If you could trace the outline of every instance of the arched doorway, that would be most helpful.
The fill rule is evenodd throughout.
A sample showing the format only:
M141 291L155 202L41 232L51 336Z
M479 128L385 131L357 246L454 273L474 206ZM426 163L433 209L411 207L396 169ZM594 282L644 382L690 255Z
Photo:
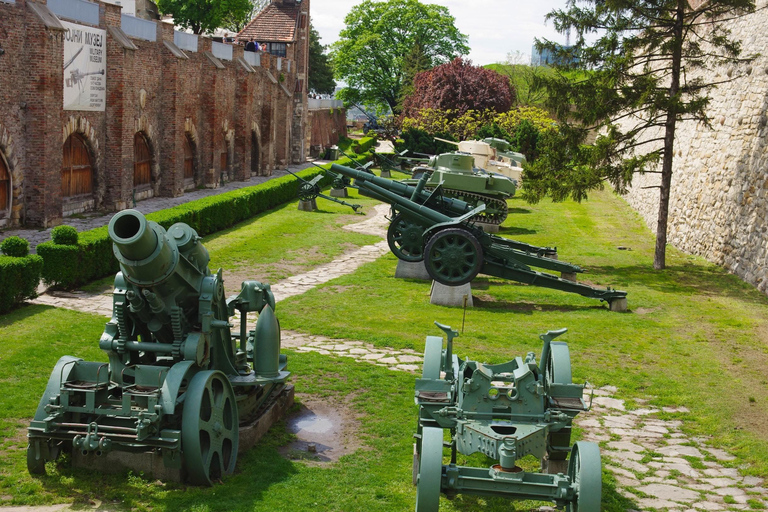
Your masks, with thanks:
M10 204L10 197L11 187L10 174L8 170L8 167L2 154L0 152L0 217L2 217L6 212Z
M134 137L134 189L139 190L143 190L151 186L151 153L145 137L141 132L137 132Z
M64 144L61 176L62 186L62 196L66 198L92 193L93 187L93 180L90 154L81 135L77 133L73 133L67 139Z
M260 175L260 153L258 139L256 132L252 130L251 139L251 176Z
M194 181L194 155L193 146L188 135L184 137L184 177L185 181Z

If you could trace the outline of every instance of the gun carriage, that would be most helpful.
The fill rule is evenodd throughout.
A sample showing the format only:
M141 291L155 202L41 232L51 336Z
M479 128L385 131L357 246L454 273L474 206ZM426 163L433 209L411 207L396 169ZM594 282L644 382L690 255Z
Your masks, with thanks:
M300 201L307 202L314 201L318 197L350 207L356 212L363 207L357 204L351 204L339 199L323 194L318 183L323 179L324 175L320 173L312 179L308 181L287 169L285 170L300 182L297 194ZM342 179L334 179L333 188L343 188L349 185Z
M567 330L550 331L540 337L544 343L541 359L537 362L533 352L501 364L490 365L468 360L461 361L453 353L453 339L459 335L449 327L436 323L447 335L447 344L443 349L443 337L427 336L422 378L416 380L415 401L419 409L414 457L413 478L417 487L416 512L438 512L441 492L450 499L461 493L517 499L548 500L569 511L599 512L602 486L600 453L597 444L581 441L570 445L572 422L577 413L590 409L583 401L583 386L572 383L569 349L567 343L552 341ZM457 453L469 456L480 452L498 463L488 468L457 465ZM539 458L549 473L523 471L516 462L529 455ZM450 449L450 463L443 463L444 445ZM450 430L450 442L444 443L444 430Z
M469 282L479 273L574 293L608 302L612 309L621 310L626 309L626 292L609 288L598 288L571 280L574 275L585 271L580 266L554 259L556 248L538 247L486 233L471 221L485 208L483 204L475 208L465 202L452 198L439 197L440 186L430 192L423 190L427 177L423 176L415 186L380 178L334 163L331 170L355 180L355 185L362 194L390 204L395 212L388 230L387 239L391 250L400 259L413 262L424 261L427 272L435 281L448 286L458 286ZM561 272L561 277L534 270L530 267Z
M194 229L179 222L166 230L134 210L125 210L112 217L108 230L121 271L116 275L113 296L113 314L99 341L99 347L107 354L109 363L91 362L64 355L55 366L28 431L27 465L31 474L45 473L45 462L54 460L62 450L75 450L86 456L100 456L112 451L160 453L166 467L181 470L191 484L207 485L234 470L239 446L239 425L253 421L285 389L287 357L280 354L280 327L274 313L275 301L269 285L253 281L243 281L239 295L225 299L221 269L215 275L208 269L209 255ZM248 329L246 313L260 312L254 329ZM240 316L240 330L232 333L230 319L238 311Z

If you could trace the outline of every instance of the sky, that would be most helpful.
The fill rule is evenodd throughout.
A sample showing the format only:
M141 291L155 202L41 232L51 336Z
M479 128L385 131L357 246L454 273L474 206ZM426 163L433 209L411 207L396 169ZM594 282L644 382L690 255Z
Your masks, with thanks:
M565 0L442 0L436 1L422 0L423 3L432 3L447 7L456 20L456 27L464 34L468 36L468 44L471 50L467 57L476 65L483 65L506 61L509 53L518 52L524 56L524 63L529 61L534 38L544 38L565 44L565 36L555 32L552 21L545 23L545 15L554 9L565 7ZM319 34L323 45L328 45L338 40L338 34L344 27L344 19L354 5L358 4L362 0L313 0L310 5L312 24Z

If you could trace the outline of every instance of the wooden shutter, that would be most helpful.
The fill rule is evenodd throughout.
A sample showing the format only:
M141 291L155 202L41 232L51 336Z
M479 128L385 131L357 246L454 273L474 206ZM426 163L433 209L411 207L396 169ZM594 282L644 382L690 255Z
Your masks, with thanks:
M62 175L62 196L69 197L85 194L90 194L92 191L92 173L90 157L88 150L82 137L78 134L71 134L67 139L64 145L63 152Z
M0 155L0 214L4 212L8 208L10 201L10 178L8 170L2 155Z
M194 179L194 156L192 146L188 136L184 136L184 179Z
M145 187L151 185L151 156L149 148L143 133L137 132L134 137L134 188Z

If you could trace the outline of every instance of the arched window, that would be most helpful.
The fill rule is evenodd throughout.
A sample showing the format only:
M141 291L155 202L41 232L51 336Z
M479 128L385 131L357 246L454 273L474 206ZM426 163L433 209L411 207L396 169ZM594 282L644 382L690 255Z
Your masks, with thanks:
M255 131L252 131L251 144L251 175L259 175L260 165L259 157L260 159L259 145L258 138Z
M151 184L151 154L146 140L144 136L141 132L137 132L134 137L134 188L145 188Z
M185 180L194 180L194 156L193 147L191 142L189 136L184 136L184 176Z
M10 177L7 166L3 157L0 153L0 215L6 211L10 202Z
M69 197L91 193L93 188L92 183L92 172L90 155L83 139L79 134L74 133L69 136L64 144L63 151L62 171L61 176L62 180L62 193L63 197Z

